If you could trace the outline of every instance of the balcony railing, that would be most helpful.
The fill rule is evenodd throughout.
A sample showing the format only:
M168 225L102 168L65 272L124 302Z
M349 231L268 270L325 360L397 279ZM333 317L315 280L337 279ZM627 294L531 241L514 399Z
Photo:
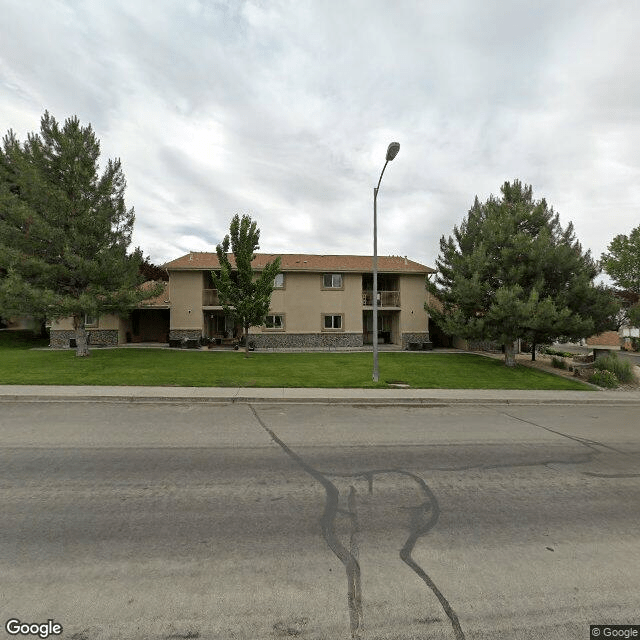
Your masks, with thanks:
M400 307L400 291L378 291L378 307ZM362 291L363 306L373 306L373 291Z
M203 289L202 306L222 306L216 289Z

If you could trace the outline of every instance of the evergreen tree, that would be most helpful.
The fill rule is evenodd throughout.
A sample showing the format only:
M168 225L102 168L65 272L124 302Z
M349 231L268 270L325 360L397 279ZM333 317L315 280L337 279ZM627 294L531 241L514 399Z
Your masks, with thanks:
M234 320L242 325L244 330L245 354L248 358L248 332L250 327L262 325L268 313L274 285L274 280L280 269L280 257L264 267L256 278L251 264L255 257L255 250L259 248L259 240L260 232L255 221L248 215L243 215L241 220L237 214L232 220L230 226L230 234L226 235L222 243L216 246L220 269L219 274L212 272L213 282L225 310ZM229 259L229 248L233 254L235 265L232 265Z
M168 282L169 278L168 273L165 269L150 262L148 258L145 258L141 263L139 269L140 274L142 275L145 281L163 281Z
M6 276L0 280L0 310L3 315L27 314L55 319L72 316L76 335L77 356L89 355L84 316L98 316L105 313L125 313L140 301L158 294L155 290L139 290L139 267L143 257L139 248L128 254L134 220L133 209L126 209L124 197L126 183L119 159L108 160L103 172L99 170L100 144L90 125L83 128L77 117L68 118L62 127L45 111L39 133L30 134L22 145L11 130L5 135L0 153L0 269L6 270Z
M492 340L504 345L506 366L515 366L514 342L521 337L536 345L558 339L577 339L598 332L608 325L617 308L609 292L592 284L598 270L588 251L584 253L575 238L571 222L564 231L557 216L544 200L534 201L531 187L516 180L502 186L500 199L492 196L483 204L477 198L460 227L454 227L453 236L441 237L436 280L426 285L442 304L442 309L430 306L426 308L446 333L473 340ZM531 352L535 358L535 345Z

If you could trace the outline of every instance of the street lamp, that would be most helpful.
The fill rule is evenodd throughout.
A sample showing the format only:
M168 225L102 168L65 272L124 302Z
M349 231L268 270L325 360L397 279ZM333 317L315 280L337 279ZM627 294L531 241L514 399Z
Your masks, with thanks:
M388 145L385 164L380 175L377 187L374 187L374 242L373 265L373 373L372 377L374 382L379 382L378 350L378 303L377 298L378 294L377 287L377 196L382 178L388 162L394 159L399 151L401 145L397 142L393 142Z

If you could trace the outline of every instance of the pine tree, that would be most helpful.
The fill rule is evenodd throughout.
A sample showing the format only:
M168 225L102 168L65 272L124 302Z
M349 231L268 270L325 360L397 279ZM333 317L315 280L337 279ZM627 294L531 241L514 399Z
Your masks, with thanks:
M535 345L561 338L570 339L585 337L601 330L610 322L617 308L609 292L592 284L598 270L588 251L584 253L576 240L571 222L564 231L557 216L544 199L535 202L531 187L516 181L502 185L500 199L492 196L483 204L477 198L460 227L454 227L453 236L441 237L436 280L426 285L442 304L441 310L429 305L428 311L447 333L470 339L496 341L503 345L507 366L515 366L514 342L520 337L534 344L532 353L535 358Z
M248 331L251 326L259 326L264 322L269 310L270 301L274 286L274 280L280 269L280 257L265 266L256 278L251 262L255 259L255 252L259 247L260 232L255 221L248 215L243 215L241 220L237 214L231 221L230 232L216 248L220 269L219 274L212 272L213 282L225 310L234 320L242 325L244 330L245 356L248 357ZM229 248L234 256L235 265L232 265L229 259Z
M139 247L128 253L134 221L134 210L126 208L124 197L126 182L119 159L108 160L103 171L99 170L100 144L90 125L82 127L77 117L70 117L61 127L49 113L44 112L39 133L29 134L26 142L22 145L11 130L5 135L0 153L0 269L7 273L0 283L0 309L3 315L27 314L55 319L72 316L76 334L77 356L88 355L87 335L84 324L86 315L95 316L106 313L125 313L140 301L158 293L154 290L139 290L139 266L143 258Z

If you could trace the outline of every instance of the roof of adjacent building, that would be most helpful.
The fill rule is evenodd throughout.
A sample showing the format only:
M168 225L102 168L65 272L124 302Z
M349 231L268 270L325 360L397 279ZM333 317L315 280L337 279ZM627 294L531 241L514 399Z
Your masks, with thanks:
M140 285L139 288L145 290L149 290L160 284L163 284L163 289L160 294L154 297L145 299L139 303L138 307L143 308L151 307L158 308L169 308L169 304L167 288L168 283L160 281L146 281Z
M277 257L281 258L281 271L313 271L324 272L329 271L369 273L373 270L373 256L341 255L291 254L274 254L258 253L252 263L253 268L258 271ZM184 256L163 265L166 270L191 270L218 269L220 264L216 253L192 252ZM425 274L434 272L434 269L402 256L378 256L378 272L416 273ZM233 254L229 254L230 262L234 264Z

